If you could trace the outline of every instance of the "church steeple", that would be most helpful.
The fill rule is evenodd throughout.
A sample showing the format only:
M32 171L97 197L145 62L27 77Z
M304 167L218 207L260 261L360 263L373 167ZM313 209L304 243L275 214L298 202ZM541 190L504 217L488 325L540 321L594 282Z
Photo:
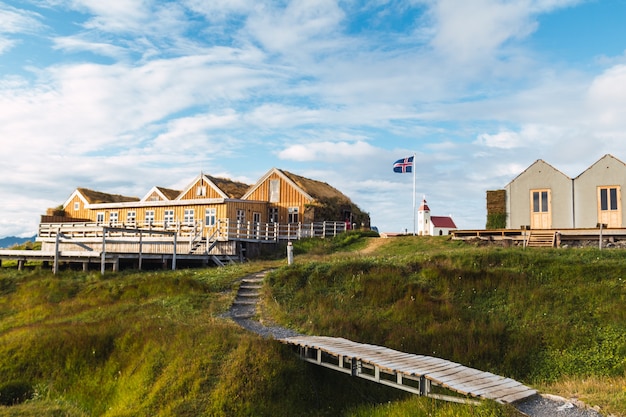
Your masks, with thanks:
M424 197L417 213L418 215L418 235L430 235L431 225L430 226L431 221L430 217L430 210Z

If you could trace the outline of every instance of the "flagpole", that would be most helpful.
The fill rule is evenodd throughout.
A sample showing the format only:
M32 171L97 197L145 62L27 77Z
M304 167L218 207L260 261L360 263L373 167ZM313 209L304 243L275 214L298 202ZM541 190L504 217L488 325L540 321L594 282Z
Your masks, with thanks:
M413 174L413 224L414 228L413 233L414 237L416 234L416 155L414 152L413 157L413 164L412 168Z

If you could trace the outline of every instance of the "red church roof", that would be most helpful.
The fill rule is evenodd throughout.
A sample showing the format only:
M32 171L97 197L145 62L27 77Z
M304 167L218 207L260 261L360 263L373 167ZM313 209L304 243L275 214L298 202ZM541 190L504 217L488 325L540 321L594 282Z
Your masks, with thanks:
M431 216L431 221L434 226L440 228L456 229L457 227L454 222L452 218L447 216Z

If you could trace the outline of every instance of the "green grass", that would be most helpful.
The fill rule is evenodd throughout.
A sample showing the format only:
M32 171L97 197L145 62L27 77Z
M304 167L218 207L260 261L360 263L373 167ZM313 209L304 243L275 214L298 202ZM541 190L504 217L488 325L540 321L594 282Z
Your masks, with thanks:
M276 259L218 268L100 274L66 271L55 276L47 269L33 268L18 271L13 267L0 267L0 397L27 395L28 401L0 408L0 416L338 416L516 416L514 409L488 402L479 407L450 404L421 398L302 362L285 345L248 333L223 316L232 302L240 277L272 267L263 292L264 306L262 316L306 333L344 337L357 341L383 345L406 352L428 354L511 377L554 394L573 395L622 417L626 414L626 260L621 250L573 249L542 250L478 247L438 237L401 237L376 241L372 235L353 232L331 239L294 242L295 265L287 266L283 254ZM371 243L386 243L372 252L365 249Z
M354 255L310 261L305 257L296 258L296 264L278 270L269 276L267 297L272 297L272 315L281 322L306 333L338 336L366 343L373 343L408 352L437 356L467 365L518 379L531 385L550 385L567 378L617 378L626 376L626 262L623 251L588 249L535 249L477 247L441 238L402 237L394 239L378 250L379 256ZM626 403L625 399L611 409L624 413Z

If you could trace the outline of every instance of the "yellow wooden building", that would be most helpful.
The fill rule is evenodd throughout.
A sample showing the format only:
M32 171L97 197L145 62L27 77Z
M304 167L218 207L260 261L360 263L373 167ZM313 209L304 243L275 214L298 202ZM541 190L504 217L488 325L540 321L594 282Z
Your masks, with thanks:
M158 228L165 230L187 229L192 228L201 236L208 237L215 233L218 228L226 225L230 231L252 231L257 235L271 227L273 231L277 224L288 226L292 230L309 224L327 222L343 222L347 228L358 227L370 227L369 215L361 210L343 193L326 183L310 179L273 167L253 185L216 177L202 173L195 178L182 190L173 190L155 186L142 198L111 194L78 187L63 204L62 209L42 217L42 223L87 222L117 227Z
M155 186L142 198L106 193L78 187L60 207L49 210L41 219L37 239L42 245L40 251L7 255L19 262L36 259L54 263L54 271L63 263L82 263L84 270L94 263L99 263L103 274L106 265L113 265L114 270L128 264L141 268L146 263L169 265L175 270L177 263L202 264L214 263L220 265L256 256L264 251L265 244L308 237L330 237L354 227L370 228L369 215L361 210L347 196L326 183L310 179L278 169L273 168L252 185L200 173L182 191Z

